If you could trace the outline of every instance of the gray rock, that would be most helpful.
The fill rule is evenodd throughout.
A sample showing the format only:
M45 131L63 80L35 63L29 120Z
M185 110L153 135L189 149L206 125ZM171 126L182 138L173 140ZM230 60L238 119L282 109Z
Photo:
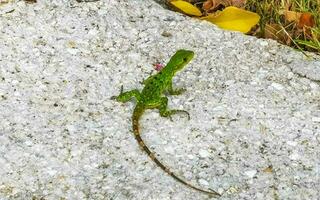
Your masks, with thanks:
M0 199L205 199L205 195L178 183L163 172L140 150L131 132L131 114L134 106L134 102L123 104L109 99L118 94L121 84L127 90L143 87L140 82L153 71L153 63L166 62L175 51L182 48L193 50L197 56L174 80L175 86L188 89L183 95L170 97L169 108L183 108L191 114L190 122L183 116L174 116L174 122L161 117L153 110L146 112L141 121L142 136L161 161L167 165L179 176L198 187L207 187L223 193L222 199L317 199L319 195L320 112L319 107L320 92L319 87L319 58L312 60L304 57L301 53L269 40L262 40L239 33L224 31L207 22L185 16L168 10L151 0L110 0L93 2L39 1L34 4L27 4L23 1L12 2L1 7L0 46ZM202 157L198 154L200 149L206 149L209 153ZM246 176L253 170L257 171L253 176Z

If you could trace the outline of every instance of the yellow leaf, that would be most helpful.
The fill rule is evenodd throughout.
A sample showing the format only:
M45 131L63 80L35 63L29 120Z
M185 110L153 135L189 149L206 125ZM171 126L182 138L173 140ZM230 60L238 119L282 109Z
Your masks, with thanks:
M200 10L196 7L189 3L184 1L179 0L177 1L171 1L170 3L177 8L186 14L196 16L201 16L202 14Z
M260 18L258 14L235 7L231 6L226 8L218 14L211 15L201 18L203 19L211 22L221 28L228 30L239 31L245 33L247 33L254 26L259 22Z

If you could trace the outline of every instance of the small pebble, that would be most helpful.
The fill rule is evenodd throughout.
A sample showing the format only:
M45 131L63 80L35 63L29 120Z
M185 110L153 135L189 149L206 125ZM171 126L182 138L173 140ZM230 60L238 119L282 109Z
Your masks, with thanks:
M174 154L175 150L174 152L174 148L169 146L170 147L166 147L165 150L165 152L169 154Z
M284 88L284 86L278 83L272 83L271 86L278 90L283 90Z
M268 41L264 40L261 40L260 43L261 46L267 46L268 45Z
M206 180L202 179L199 179L199 183L202 185L208 186L209 184Z
M210 155L208 151L203 149L200 149L199 153L200 157L205 158L209 156Z
M291 146L296 146L297 144L297 142L293 141L287 141L287 144Z
M320 117L313 117L312 120L314 122L320 122Z
M245 172L244 172L246 176L249 176L247 177L252 178L256 175L257 171L255 170L250 170Z
M298 160L300 157L301 156L297 153L291 153L293 154L289 155L289 158L292 160Z
M287 77L289 80L293 78L294 77L294 73L290 72L288 72Z
M217 135L223 135L224 134L222 130L218 129L214 131L214 134Z

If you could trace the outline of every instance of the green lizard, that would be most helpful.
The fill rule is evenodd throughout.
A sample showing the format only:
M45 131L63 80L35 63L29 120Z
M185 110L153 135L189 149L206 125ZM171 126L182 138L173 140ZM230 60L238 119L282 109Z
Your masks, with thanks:
M132 116L132 122L133 130L135 138L140 146L157 165L158 166L176 180L194 189L211 195L220 196L220 194L214 191L209 191L198 188L186 182L177 176L167 167L163 164L156 158L154 154L145 144L140 135L139 126L139 120L142 115L146 109L158 109L161 117L170 117L171 120L171 115L178 113L182 113L187 114L189 120L190 118L188 112L183 110L168 110L167 106L168 102L168 98L163 96L166 91L172 95L178 95L182 93L185 89L178 89L174 90L172 84L172 80L175 74L182 69L185 65L191 61L194 55L194 52L186 50L178 50L172 57L167 65L160 71L156 74L151 76L142 82L145 86L141 93L137 89L125 92L123 92L123 87L121 87L121 91L119 96L112 97L112 99L115 99L120 102L127 102L133 97L136 99L137 103Z

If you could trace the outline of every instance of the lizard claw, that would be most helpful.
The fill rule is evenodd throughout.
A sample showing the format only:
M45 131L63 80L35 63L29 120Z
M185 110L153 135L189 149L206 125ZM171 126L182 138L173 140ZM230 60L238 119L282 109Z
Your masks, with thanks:
M117 96L111 96L110 99L112 100L116 100L117 98Z
M118 96L111 96L110 99L113 100L117 100ZM119 95L123 94L123 85L121 85L120 90L120 94Z
M190 114L187 112L186 112L188 120L192 119L190 118Z
M170 121L174 121L173 120L171 116L175 114L182 113L186 114L189 121L190 119L190 115L187 111L183 110L171 110L170 113L166 114L167 115L163 115L161 116L169 117Z
M173 120L170 114L169 117L169 118L172 123L173 121Z
M123 92L123 85L121 85L120 92L121 95Z
M183 113L187 115L188 120L190 120L190 115L187 111L183 110L176 110L176 112Z
M186 114L188 119L189 121L190 119L190 115L187 111L181 110L181 112Z

